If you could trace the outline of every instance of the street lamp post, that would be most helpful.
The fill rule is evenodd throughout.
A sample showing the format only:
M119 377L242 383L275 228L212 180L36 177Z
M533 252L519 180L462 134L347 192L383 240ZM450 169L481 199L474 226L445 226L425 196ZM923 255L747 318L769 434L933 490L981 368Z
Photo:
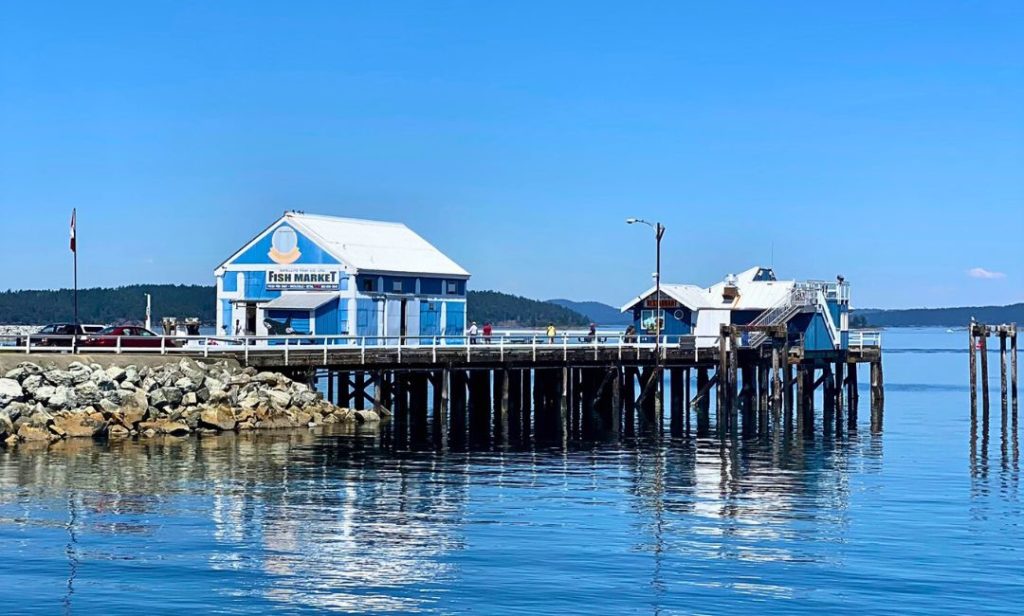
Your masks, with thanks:
M661 242L666 230L665 226L658 222L653 223L639 218L627 218L627 224L643 224L649 226L655 231L656 243L655 299L655 378L661 380L661 355L660 351L661 325L661 313L662 315L660 286L661 274ZM657 392L656 396L660 393L660 381Z

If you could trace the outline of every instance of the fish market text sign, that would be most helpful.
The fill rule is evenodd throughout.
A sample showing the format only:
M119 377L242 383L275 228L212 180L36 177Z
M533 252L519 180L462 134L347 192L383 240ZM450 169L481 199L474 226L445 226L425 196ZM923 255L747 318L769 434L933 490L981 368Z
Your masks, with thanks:
M266 275L266 289L271 290L335 290L339 289L340 272L334 271L289 269L287 270L267 270Z

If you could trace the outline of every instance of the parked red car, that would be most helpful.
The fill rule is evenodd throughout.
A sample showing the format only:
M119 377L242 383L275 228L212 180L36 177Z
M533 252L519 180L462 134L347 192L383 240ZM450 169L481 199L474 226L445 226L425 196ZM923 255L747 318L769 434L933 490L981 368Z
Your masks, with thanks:
M136 326L110 326L87 338L82 342L80 346L99 347L117 347L119 338L121 348L160 348L162 344L162 337L145 328ZM167 348L175 348L180 346L179 342L168 338L162 345Z

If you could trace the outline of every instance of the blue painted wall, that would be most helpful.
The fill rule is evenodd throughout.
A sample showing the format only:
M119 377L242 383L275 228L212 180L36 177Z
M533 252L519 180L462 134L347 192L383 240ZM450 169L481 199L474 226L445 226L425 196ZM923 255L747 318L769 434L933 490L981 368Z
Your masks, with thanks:
M830 335L824 317L817 313L813 315L804 332L804 348L808 351L821 351L834 349Z
M443 283L442 279L434 278L420 278L420 288L421 294L438 296L443 294Z
M291 326L297 335L311 332L309 310L303 310L272 309L265 312L265 317L281 322L285 322L290 316L291 320Z
M382 310L382 303L368 299L357 299L357 318L355 335L360 336L374 336L378 335L378 315L380 310Z
M262 271L248 271L244 273L245 278L244 299L251 301L268 301L281 295L281 291L269 290L266 287L266 274Z
M691 334L693 330L694 312L688 308L682 307L677 309L682 312L682 318L677 318L675 314L676 309L663 309L665 321L662 336L679 336ZM641 338L642 342L653 341L653 336L645 336L645 332L641 326L642 318L642 309L639 304L633 308L633 324Z
M432 337L441 335L441 310L442 302L438 301L429 302L427 301L420 301L420 333L422 337L421 344L428 344L432 342Z
M223 276L222 289L225 292L233 292L237 291L237 272L231 271L226 271Z
M462 301L451 301L445 302L446 318L444 326L445 333L458 338L448 338L448 342L461 343L460 337L464 334L466 326L466 304Z
M335 299L320 307L315 311L316 331L317 335L338 334L342 333L340 314L342 312L339 308L339 300Z
M221 300L222 312L222 324L227 327L227 332L230 334L234 334L233 306L230 300ZM223 333L223 331L215 332L219 335Z
M384 276L384 287L382 292L388 294L416 294L416 277L410 277Z
M297 237L297 245L300 255L291 265L338 264L336 259L324 251L311 240L295 230ZM272 265L276 264L270 256L270 250L272 246L273 231L282 226L292 227L287 222L283 222L255 244L231 262L239 264L261 264Z

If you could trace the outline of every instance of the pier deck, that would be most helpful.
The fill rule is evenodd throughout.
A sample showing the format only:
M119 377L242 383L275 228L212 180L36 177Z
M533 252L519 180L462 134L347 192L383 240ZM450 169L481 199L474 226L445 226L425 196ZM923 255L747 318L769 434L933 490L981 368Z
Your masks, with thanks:
M663 336L656 345L651 337L561 335L552 340L542 336L517 336L374 339L304 336L274 337L170 337L140 348L131 339L117 340L112 346L46 347L31 344L0 347L0 355L39 361L52 354L78 351L97 356L228 358L257 369L283 372L317 386L334 405L376 410L395 416L396 429L424 432L432 419L436 437L460 439L468 433L501 439L524 434L559 436L605 432L631 434L644 429L664 430L666 391L672 435L691 435L691 416L698 436L712 435L712 407L717 434L767 435L773 428L813 434L818 420L827 435L857 429L858 365L870 365L871 429L880 429L884 397L881 338L877 333L851 332L849 348L807 352L795 340L741 327L723 326L720 336ZM823 404L820 415L815 412L816 398Z

